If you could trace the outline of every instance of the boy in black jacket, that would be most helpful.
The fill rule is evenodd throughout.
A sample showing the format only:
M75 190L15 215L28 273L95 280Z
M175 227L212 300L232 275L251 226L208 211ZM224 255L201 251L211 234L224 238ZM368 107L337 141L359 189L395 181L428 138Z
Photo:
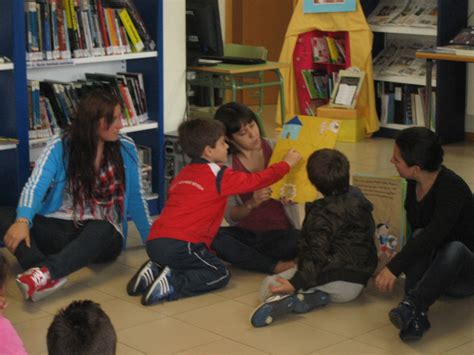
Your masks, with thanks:
M251 322L256 327L265 326L280 316L289 313L305 313L316 307L324 305L331 301L340 303L351 301L358 296L377 266L377 255L374 239L375 224L372 215L372 205L357 188L349 185L349 161L339 150L323 149L313 153L308 160L307 165L308 179L325 197L306 205L306 215L298 244L298 266L283 273L265 278L262 287L262 298L267 300L252 313Z

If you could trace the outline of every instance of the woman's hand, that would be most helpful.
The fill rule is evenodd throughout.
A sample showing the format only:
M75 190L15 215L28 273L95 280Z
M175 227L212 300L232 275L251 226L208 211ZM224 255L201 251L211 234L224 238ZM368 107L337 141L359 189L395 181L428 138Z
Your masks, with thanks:
M281 197L280 196L280 201L284 207L285 206L286 206L295 204L295 202L287 197L285 196Z
M16 249L21 242L24 241L28 248L31 246L30 241L30 235L28 221L26 220L21 220L21 222L17 222L13 223L7 231L4 238L4 242L6 247L13 253L17 250Z
M375 279L375 286L382 292L390 292L393 290L397 277L386 267L384 267L377 275Z
M270 199L272 191L271 188L267 187L262 189L254 191L252 199L252 208L254 208L260 205L261 203Z
M274 294L293 294L295 291L295 289L291 283L287 279L280 277L279 277L275 280L282 285L278 286L271 286L269 287L270 291Z

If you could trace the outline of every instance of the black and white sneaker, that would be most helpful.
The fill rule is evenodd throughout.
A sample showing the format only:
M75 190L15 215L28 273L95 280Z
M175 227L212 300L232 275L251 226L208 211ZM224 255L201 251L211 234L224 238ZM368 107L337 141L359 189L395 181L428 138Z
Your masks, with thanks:
M292 295L275 295L268 298L259 306L255 310L252 314L250 319L251 323L254 327L262 327L270 324L276 319L281 317L286 314L293 312L295 305L297 301L296 297L293 293Z
M141 303L146 306L147 306L163 301L167 300L169 301L177 299L175 290L172 284L171 275L171 270L167 265L161 272L160 274L142 295Z
M141 266L137 272L127 284L127 291L128 295L132 296L136 296L142 294L149 287L162 271L162 267L158 264L150 260Z

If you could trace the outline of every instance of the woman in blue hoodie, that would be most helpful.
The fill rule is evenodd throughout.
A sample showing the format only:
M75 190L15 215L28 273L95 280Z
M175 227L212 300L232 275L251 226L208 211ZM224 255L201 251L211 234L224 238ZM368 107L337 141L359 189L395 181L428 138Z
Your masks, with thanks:
M125 244L127 233L127 214L132 217L144 241L152 224L142 190L140 168L135 144L132 139L120 135L119 131L123 126L119 101L108 91L97 89L83 97L78 107L76 117L62 135L54 137L49 143L36 163L33 172L24 187L16 210L9 208L0 208L0 235L5 245L16 257L25 272L19 275L16 280L26 299L36 301L48 295L64 285L67 275L93 262L108 262L116 259Z

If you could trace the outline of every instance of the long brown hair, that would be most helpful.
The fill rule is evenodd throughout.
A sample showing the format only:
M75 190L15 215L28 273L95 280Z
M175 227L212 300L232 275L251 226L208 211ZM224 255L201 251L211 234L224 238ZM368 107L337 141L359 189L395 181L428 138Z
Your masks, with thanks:
M69 188L73 198L73 208L75 212L76 210L92 199L97 174L94 165L98 147L99 137L98 132L100 121L104 117L108 129L114 120L114 110L120 103L118 99L108 91L101 89L94 89L83 97L79 104L76 115L70 126L66 129L63 141L67 155L67 176ZM120 150L120 140L112 142L105 142L104 147L103 158L114 166L117 179L125 185L125 179L123 162Z

